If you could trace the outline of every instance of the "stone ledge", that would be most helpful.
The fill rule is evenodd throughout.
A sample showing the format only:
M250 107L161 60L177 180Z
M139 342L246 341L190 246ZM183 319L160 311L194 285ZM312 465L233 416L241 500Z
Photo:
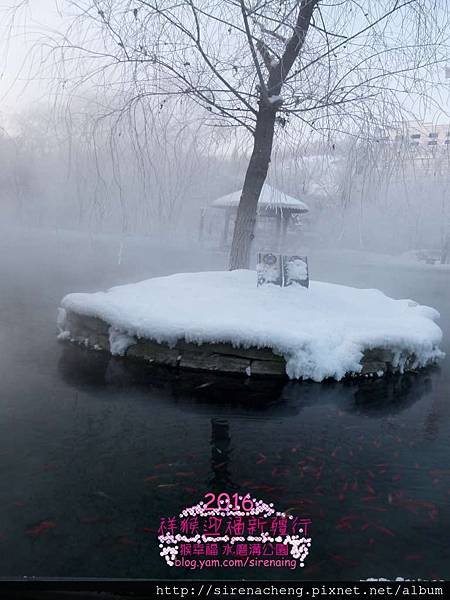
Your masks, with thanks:
M126 350L125 356L148 363L198 371L209 371L257 376L286 377L285 358L275 353L269 348L236 348L227 343L204 344L200 345L179 340L174 347L148 339L141 338ZM110 352L109 333L109 324L98 318L87 316L72 312L66 312L66 326L69 332L67 339L90 348ZM390 350L379 348L366 351L361 361L362 369L358 376L372 376L395 372L393 365L393 354ZM413 366L415 358L413 354L406 363Z

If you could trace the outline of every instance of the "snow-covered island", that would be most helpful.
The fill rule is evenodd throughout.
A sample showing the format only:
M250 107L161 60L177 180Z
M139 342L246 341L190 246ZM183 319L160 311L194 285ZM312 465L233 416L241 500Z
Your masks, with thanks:
M58 315L59 338L75 342L116 355L135 357L149 362L179 367L251 374L287 375L291 379L310 379L319 382L327 378L341 379L347 375L376 375L419 368L434 363L444 356L439 347L443 334L436 322L440 314L433 308L422 306L411 300L395 300L374 289L360 289L327 283L311 281L309 289L296 285L282 288L274 285L256 286L255 271L239 270L176 274L112 288L106 292L69 294L62 300Z

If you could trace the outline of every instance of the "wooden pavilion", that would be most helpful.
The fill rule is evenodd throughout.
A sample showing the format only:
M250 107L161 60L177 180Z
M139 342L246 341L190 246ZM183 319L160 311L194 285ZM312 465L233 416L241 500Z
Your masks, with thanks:
M286 194L268 184L264 184L258 203L257 224L266 221L272 222L275 230L275 238L280 249L284 242L289 226L297 215L303 214L309 212L309 207L302 201ZM200 241L203 237L204 223L206 212L212 209L218 209L224 211L223 229L221 239L221 246L226 246L228 242L231 221L235 219L242 191L242 189L214 200L207 208L202 210L200 229Z

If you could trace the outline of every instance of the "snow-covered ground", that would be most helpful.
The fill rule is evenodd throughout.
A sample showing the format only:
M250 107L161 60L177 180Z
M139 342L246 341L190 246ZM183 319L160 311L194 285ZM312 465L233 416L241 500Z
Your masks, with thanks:
M416 250L394 255L368 251L341 249L336 252L338 252L342 261L351 261L355 264L378 266L382 266L386 268L397 268L402 267L412 269L434 271L438 270L443 271L450 271L450 264L441 264L438 251L434 250ZM318 255L323 254L329 256L331 252L312 251L311 253ZM427 254L435 260L427 262L424 257Z
M240 270L187 273L155 278L137 283L112 288L106 292L69 294L62 301L58 324L63 338L68 336L64 316L66 310L89 316L99 317L111 325L110 334L112 351L120 354L138 338L147 338L173 345L179 340L200 344L205 343L229 342L238 347L268 347L285 357L287 374L291 377L321 381L329 376L339 380L348 372L360 372L363 350L382 348L394 351L394 366L402 368L408 356L415 355L415 367L425 366L443 357L439 347L443 334L435 321L440 315L437 311L409 300L394 300L375 289L360 289L321 282L312 281L309 290L297 285L286 288L270 285L257 288L255 271Z

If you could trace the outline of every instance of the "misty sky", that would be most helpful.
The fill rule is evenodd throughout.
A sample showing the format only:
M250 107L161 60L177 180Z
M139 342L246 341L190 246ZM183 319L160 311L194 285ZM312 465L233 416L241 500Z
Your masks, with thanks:
M0 68L1 72L0 97L0 115L4 122L11 115L36 104L46 104L50 98L51 82L49 74L43 76L43 70L39 68L39 42L42 38L43 31L49 33L66 31L70 19L67 0L29 0L25 2L18 0L3 0L0 4ZM420 120L445 123L450 121L450 78L444 88L429 89L436 106L426 108L418 102L407 107ZM23 5L13 18L10 7L14 4ZM10 26L14 22L14 29Z
M38 79L39 68L36 63L30 67L30 57L38 59L38 53L35 45L41 36L43 30L65 30L65 23L60 8L65 0L33 0L12 19L11 6L14 0L7 0L0 3L0 63L1 75L0 112L9 114L17 112L36 102L46 102L48 98L49 81ZM14 28L10 25L14 22Z

